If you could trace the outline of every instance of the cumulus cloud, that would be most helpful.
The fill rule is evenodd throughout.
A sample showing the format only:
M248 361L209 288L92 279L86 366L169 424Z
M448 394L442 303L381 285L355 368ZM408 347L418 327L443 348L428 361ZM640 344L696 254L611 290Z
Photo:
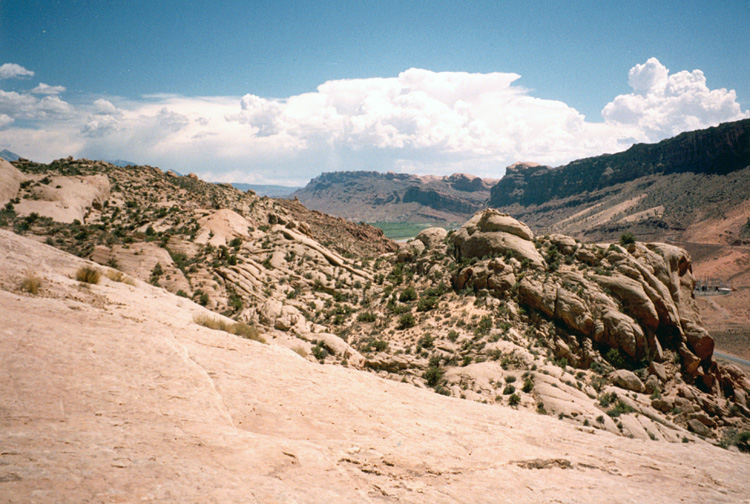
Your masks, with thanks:
M641 141L657 141L684 131L705 128L723 122L741 119L748 116L748 111L742 112L734 90L718 89L710 90L702 70L682 71L670 75L668 69L655 58L650 58L646 63L634 66L629 73L629 84L633 89L632 93L618 96L604 107L602 115L606 122L628 128Z
M281 99L269 99L250 93L242 97L185 97L161 94L130 100L107 97L73 107L52 94L40 99L30 93L0 92L0 121L5 127L0 134L0 142L13 146L7 139L24 137L16 119L35 121L33 128L54 132L54 143L69 146L64 155L130 159L182 172L195 171L210 180L301 184L322 171L365 169L441 174L459 171L499 178L507 165L520 160L558 165L577 158L622 150L636 142L660 140L686 130L701 128L749 116L741 110L733 90L710 89L701 70L672 73L656 59L632 67L627 78L633 92L616 97L602 109L603 122L592 122L565 102L538 98L517 83L520 76L514 73L437 72L411 68L394 77L334 80L323 83L313 91ZM34 159L34 150L24 146L22 150Z
M13 123L14 119L11 117L5 114L0 114L0 129L5 127Z
M63 86L51 86L44 83L39 83L36 87L31 90L31 93L38 94L51 95L55 95L60 94L66 91L66 88Z
M34 75L34 72L27 69L20 65L13 63L6 63L0 66L0 79L6 79L17 78L30 77Z

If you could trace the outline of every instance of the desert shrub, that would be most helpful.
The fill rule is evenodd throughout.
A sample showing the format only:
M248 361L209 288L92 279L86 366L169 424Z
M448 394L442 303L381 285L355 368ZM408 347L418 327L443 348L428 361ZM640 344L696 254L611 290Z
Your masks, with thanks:
M425 372L423 376L428 386L434 387L439 384L440 380L442 379L443 373L442 369L436 366L430 366Z
M314 357L320 361L323 361L328 355L328 351L321 342L317 342L315 346L312 349L312 353Z
M38 294L42 284L42 280L35 273L31 271L27 271L24 276L21 283L21 289L28 293L34 295Z
M107 278L113 281L118 282L125 283L129 285L135 285L135 281L120 271L114 270L107 270L106 273Z
M626 232L621 235L621 236L619 240L619 244L623 246L627 246L635 243L636 239L634 235L630 232Z
M374 322L377 318L375 314L371 312L362 312L358 314L357 319L360 322Z
M398 329L405 329L413 327L416 325L416 320L414 316L410 313L405 313L399 318L399 322Z
M630 413L634 411L633 408L624 403L618 399L617 402L613 408L607 411L607 415L613 418L619 417L622 414Z
M77 270L76 275L76 279L80 282L91 284L98 284L100 280L100 272L95 268L88 266L83 266Z
M614 348L610 348L605 355L605 359L617 369L625 368L626 364L626 361L619 349Z
M514 393L509 398L508 404L512 407L518 406L520 403L520 397L519 395Z
M408 302L413 301L417 299L417 291L411 286L402 291L399 297L399 301L404 302Z
M419 301L417 307L417 311L420 312L430 311L436 308L438 304L438 298L430 296L431 297L422 297Z
M188 296L186 292L184 290L180 289L176 292L176 295L182 297L187 298Z
M508 384L507 384L503 390L503 395L507 395L514 394L514 393L516 389L514 385Z
M509 375L504 378L506 383L512 383L516 381L516 377L512 375Z
M308 356L308 352L304 347L300 346L296 346L292 348L293 351L302 357L305 358Z
M195 323L208 328L216 330L221 330L231 334L263 343L267 342L260 334L257 328L242 322L230 322L204 314L195 315L193 319Z
M533 381L529 378L527 378L524 382L524 384L522 388L523 393L528 393L532 391L534 386L534 385Z
M434 344L434 337L429 334L425 334L422 338L420 338L417 344L418 349L419 348L432 348Z

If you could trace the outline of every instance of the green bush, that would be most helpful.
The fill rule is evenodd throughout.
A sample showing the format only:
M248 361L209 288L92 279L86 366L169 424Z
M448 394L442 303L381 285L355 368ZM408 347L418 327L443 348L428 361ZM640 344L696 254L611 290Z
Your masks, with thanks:
M438 304L438 298L434 297L422 297L419 301L417 307L417 311L420 312L430 311L436 308Z
M399 301L404 302L408 302L413 301L417 299L417 291L411 286L402 291L399 297Z
M509 401L508 404L513 407L518 406L520 403L520 396L514 393L509 397Z
M430 366L425 372L423 376L426 381L428 386L433 387L439 384L440 380L441 380L443 375L443 371L439 367L435 366Z
M357 320L360 322L374 322L377 318L375 314L371 312L362 312L358 314Z
M533 381L529 378L527 378L524 382L524 384L521 390L525 393L530 393L533 389L534 385Z
M619 240L619 244L626 247L629 245L633 244L636 242L636 238L633 234L629 232L624 232L621 236Z
M399 322L398 329L405 329L413 327L416 325L416 320L414 316L410 313L405 313L399 318Z

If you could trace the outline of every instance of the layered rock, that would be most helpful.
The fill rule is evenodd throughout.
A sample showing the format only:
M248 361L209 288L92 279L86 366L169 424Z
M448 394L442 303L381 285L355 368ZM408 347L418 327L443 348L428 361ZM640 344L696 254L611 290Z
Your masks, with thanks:
M534 246L532 231L525 225L517 221L508 215L494 210L485 210L476 214L450 237L454 247L456 258L461 259L481 258L487 256L497 256L508 255L516 258L520 261L527 261L534 267L540 268L545 265L545 261Z

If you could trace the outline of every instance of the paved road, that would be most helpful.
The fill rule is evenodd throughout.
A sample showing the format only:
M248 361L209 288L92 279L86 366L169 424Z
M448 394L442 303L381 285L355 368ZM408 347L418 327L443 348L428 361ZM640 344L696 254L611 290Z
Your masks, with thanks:
M728 354L725 354L721 352L715 351L714 356L727 360L739 363L746 366L750 367L750 361Z

